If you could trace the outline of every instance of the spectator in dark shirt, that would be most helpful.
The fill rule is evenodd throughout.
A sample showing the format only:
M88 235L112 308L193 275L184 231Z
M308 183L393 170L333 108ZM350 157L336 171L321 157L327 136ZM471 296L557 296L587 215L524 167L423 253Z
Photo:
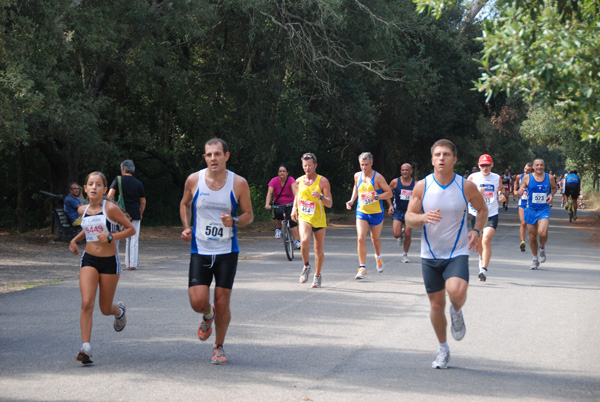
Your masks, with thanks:
M72 182L69 187L69 194L65 197L64 202L64 210L70 223L74 226L80 226L81 221L81 217L77 210L78 206L83 203L83 198L81 198L81 188L76 182Z
M146 201L144 187L140 181L133 177L135 170L135 166L132 160L125 160L120 164L121 174L121 184L126 212L130 215L132 224L136 231L135 235L126 238L125 261L126 266L131 270L137 269L138 265L138 252L140 225L146 205ZM111 185L107 197L110 201L119 197L119 185L118 181L119 177L116 177Z

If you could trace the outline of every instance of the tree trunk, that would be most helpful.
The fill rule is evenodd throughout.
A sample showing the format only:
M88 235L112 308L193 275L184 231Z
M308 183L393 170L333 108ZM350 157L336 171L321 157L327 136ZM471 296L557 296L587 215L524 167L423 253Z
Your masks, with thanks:
M50 175L51 193L66 195L68 185L72 182L76 182L78 178L78 173L77 162L75 157L66 144L62 144L51 138L48 137L37 144L38 147L50 164Z
M16 147L16 169L17 191L17 202L16 211L18 227L19 232L25 232L28 226L26 217L25 194L25 172L24 168L25 162L22 153L23 145L19 143Z

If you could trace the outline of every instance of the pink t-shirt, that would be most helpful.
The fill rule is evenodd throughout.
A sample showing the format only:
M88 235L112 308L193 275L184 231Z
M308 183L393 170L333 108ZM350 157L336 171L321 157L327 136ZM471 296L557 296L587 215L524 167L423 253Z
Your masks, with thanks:
M292 185L295 181L294 177L289 176L286 183L282 193L282 187L278 175L270 180L268 186L273 188L273 202L276 202L276 204L283 204L292 203L294 200L294 195L292 189ZM281 193L281 196L278 195Z

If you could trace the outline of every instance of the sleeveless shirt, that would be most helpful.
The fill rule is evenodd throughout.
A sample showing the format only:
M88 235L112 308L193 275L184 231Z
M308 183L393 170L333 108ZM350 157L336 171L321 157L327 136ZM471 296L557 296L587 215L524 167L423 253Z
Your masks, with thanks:
M393 200L394 210L406 211L415 185L415 181L413 178L411 183L407 186L403 185L402 182L401 177L398 177L396 186L393 192L394 196Z
M98 241L98 234L103 233L109 234L111 232L117 232L117 222L110 220L106 213L105 206L107 201L103 199L102 206L102 210L99 214L93 215L87 215L87 212L90 205L87 205L82 216L81 227L86 236L86 242L93 242Z
M548 172L544 174L544 178L541 182L537 182L531 172L529 178L529 183L527 188L528 198L528 208L538 210L549 209L550 207L547 203L547 196L550 194L551 188Z
M198 186L192 201L193 227L193 233L191 249L191 253L202 255L221 255L239 251L237 239L237 227L225 227L221 220L222 213L235 217L238 205L234 190L234 173L228 170L226 182L222 188L216 191L211 190L206 183L206 168L199 171Z
M477 186L479 191L481 187L485 188L482 194L488 210L488 218L498 215L498 185L500 177L499 175L492 172L486 176L481 172L476 172L471 175L473 181ZM475 216L477 215L477 211L469 203L469 213Z
M314 191L320 191L319 184L322 176L318 175L312 185L308 186L304 184L304 176L299 178L298 190L297 194L298 200L298 219L308 222L313 228L327 227L325 210L321 200L312 196L311 193Z
M357 212L361 212L365 214L376 214L383 213L382 200L367 200L366 197L367 195L372 193L374 195L383 193L383 189L375 190L375 177L377 173L376 171L373 171L373 176L369 182L363 182L363 173L361 170L357 188L358 193Z
M425 188L422 203L423 211L440 209L443 218L435 224L426 223L423 228L423 234L421 242L421 258L428 259L448 259L463 255L469 255L469 242L467 224L467 203L464 193L464 177L455 174L453 179L448 185L442 186L435 180L434 175L430 174L425 179Z

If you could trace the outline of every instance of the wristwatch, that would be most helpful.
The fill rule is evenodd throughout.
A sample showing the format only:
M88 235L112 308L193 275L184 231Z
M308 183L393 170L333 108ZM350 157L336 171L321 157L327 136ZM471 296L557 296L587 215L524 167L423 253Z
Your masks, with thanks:
M239 218L237 217L233 217L232 219L233 223L232 221L232 226L238 226L239 224Z
M379 200L379 197L377 193L375 196L375 200Z
M112 233L109 233L107 237L108 242L110 245L111 241L112 243L113 237Z
M476 229L472 229L472 230L477 232L479 237L481 237L481 231Z
M320 198L322 201L325 197L323 193L320 194Z

